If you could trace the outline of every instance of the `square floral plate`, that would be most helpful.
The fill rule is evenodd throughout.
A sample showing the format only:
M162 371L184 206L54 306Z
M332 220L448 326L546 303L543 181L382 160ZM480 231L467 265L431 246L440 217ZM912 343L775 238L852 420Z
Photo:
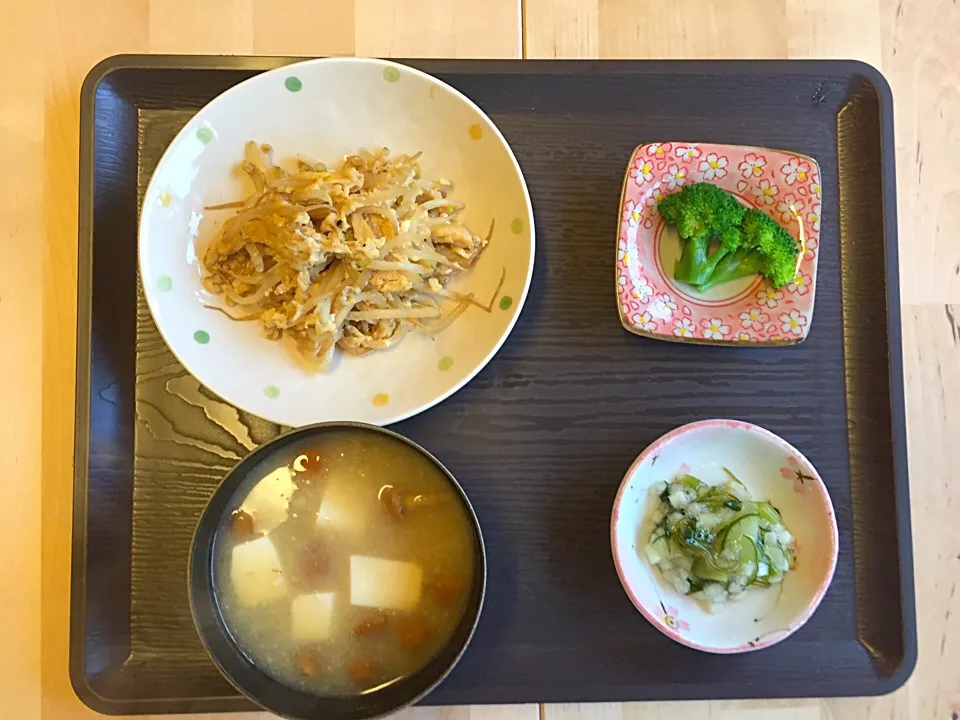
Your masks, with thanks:
M814 308L821 209L820 171L816 161L807 156L764 148L717 144L670 142L640 145L632 154L622 192L616 270L619 316L624 327L631 332L656 339L707 344L741 344L786 345L801 342L808 333ZM661 198L694 182L709 182L735 195L745 205L761 209L779 221L799 243L799 227L794 208L803 222L805 250L794 282L777 290L771 287L761 276L754 276L718 285L704 293L673 279L673 266L681 251L680 241L674 230L665 226L656 207Z

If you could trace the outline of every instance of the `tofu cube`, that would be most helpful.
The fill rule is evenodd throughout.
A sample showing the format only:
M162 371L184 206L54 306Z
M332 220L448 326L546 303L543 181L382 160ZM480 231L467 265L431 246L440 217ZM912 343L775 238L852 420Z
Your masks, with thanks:
M231 580L235 593L240 603L245 606L252 606L266 604L282 598L288 592L279 558L275 548L269 537L262 537L255 540L235 546L232 551Z
M332 617L335 597L335 593L317 593L298 596L293 600L291 608L291 624L293 640L298 643L312 643L327 639L331 633Z
M287 467L282 467L267 475L256 484L241 504L240 509L250 515L253 519L255 532L259 534L265 534L270 532L287 519L289 501L295 489L292 471Z
M325 490L317 516L317 525L352 535L361 535L369 526L372 511L377 510L376 497L370 493L369 487L362 487L345 479L333 479Z
M353 555L350 560L351 603L356 606L369 607L387 610L411 611L416 608L420 600L422 579L422 570L420 566L413 563L389 560L374 557Z

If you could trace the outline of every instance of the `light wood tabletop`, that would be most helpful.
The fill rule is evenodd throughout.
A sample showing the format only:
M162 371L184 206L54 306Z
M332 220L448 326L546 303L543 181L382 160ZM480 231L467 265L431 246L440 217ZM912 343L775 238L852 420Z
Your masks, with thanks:
M0 457L0 545L7 561L0 616L0 716L17 720L69 720L95 716L74 697L67 676L77 251L78 114L80 85L86 73L99 59L121 52L540 58L859 58L882 68L895 93L905 366L920 645L920 659L911 681L893 696L871 699L444 708L407 710L408 718L470 717L497 720L579 720L689 718L786 720L894 718L905 720L957 719L960 712L960 529L960 490L949 449L960 437L960 147L960 8L951 0L453 0L5 0L0 29L0 159L0 235L5 253L0 268L0 370L5 378Z

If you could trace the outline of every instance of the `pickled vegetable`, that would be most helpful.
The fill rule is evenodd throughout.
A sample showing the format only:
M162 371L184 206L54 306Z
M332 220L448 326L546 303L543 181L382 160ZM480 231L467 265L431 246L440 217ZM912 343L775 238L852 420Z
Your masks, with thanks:
M729 480L719 485L709 485L688 474L680 476L670 483L662 482L652 486L654 528L644 549L647 560L659 570L665 580L679 593L690 595L713 610L741 597L752 588L765 588L781 582L795 565L796 547L794 539L784 526L780 513L769 501L755 501L744 484L725 468Z

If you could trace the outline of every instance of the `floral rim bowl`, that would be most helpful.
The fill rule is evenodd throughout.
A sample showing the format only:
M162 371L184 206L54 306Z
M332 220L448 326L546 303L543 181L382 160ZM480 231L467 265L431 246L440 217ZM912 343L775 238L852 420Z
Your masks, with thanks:
M809 332L814 306L822 208L821 173L815 159L795 153L756 147L702 143L666 142L641 145L633 151L623 184L616 265L618 308L622 326L635 334L669 341L721 345L788 345L801 342ZM709 182L733 194L745 205L762 210L782 224L799 241L799 215L804 227L804 251L794 283L775 290L758 275L716 286L703 294L673 279L673 266L680 253L680 241L673 229L666 227L656 208L661 198L695 182Z
M834 509L826 487L811 463L784 439L758 426L734 420L714 419L687 424L669 432L644 450L626 473L615 500L611 522L612 553L619 578L631 602L650 623L669 638L699 651L722 654L749 652L774 645L800 629L817 609L833 578L838 554L838 535ZM642 553L653 528L650 486L688 472L710 485L726 480L725 467L735 474L757 500L768 500L781 512L785 526L793 534L797 547L797 563L779 586L749 590L743 597L711 613L694 599L677 593Z

